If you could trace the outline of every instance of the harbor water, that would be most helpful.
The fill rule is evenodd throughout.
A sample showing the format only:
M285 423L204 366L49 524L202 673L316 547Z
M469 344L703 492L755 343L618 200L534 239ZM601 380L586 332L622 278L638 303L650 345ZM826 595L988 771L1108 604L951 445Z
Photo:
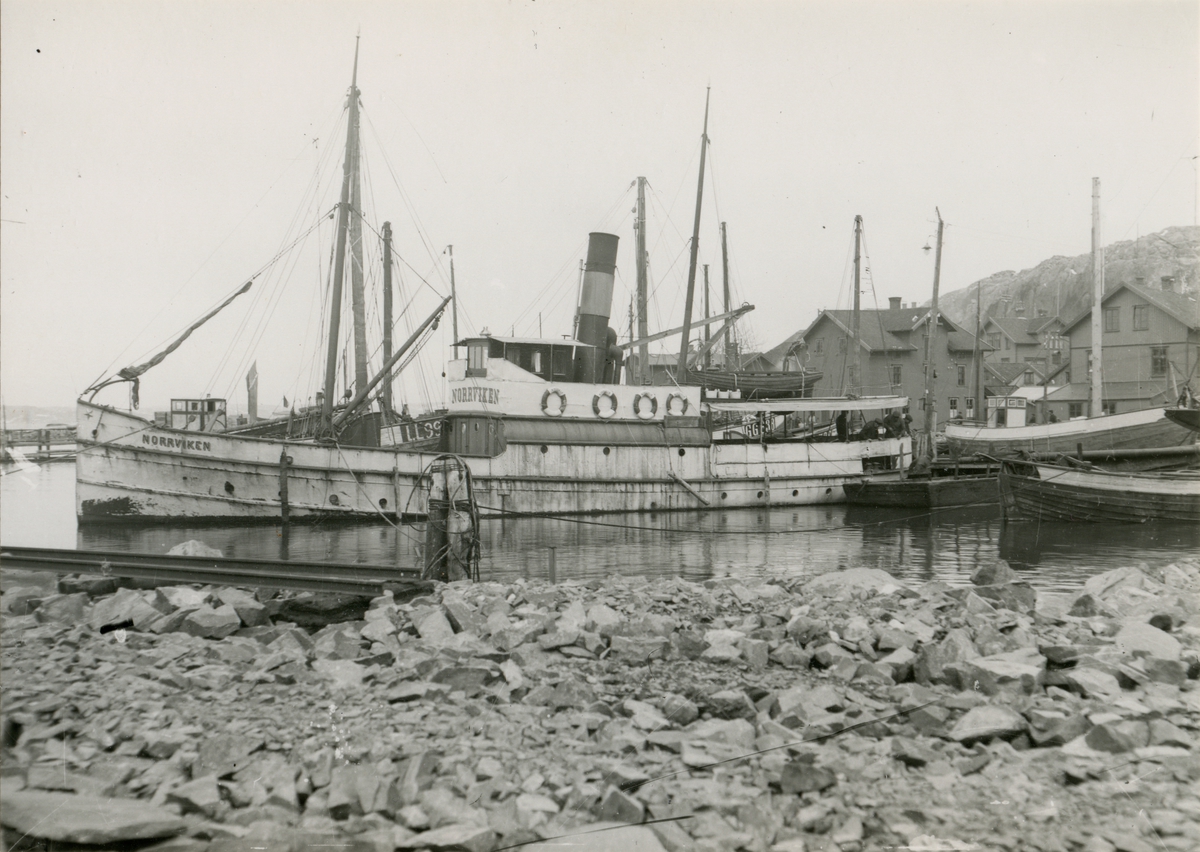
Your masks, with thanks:
M535 517L483 521L481 578L508 582L520 577L546 578L553 557L558 580L595 580L609 575L680 576L695 581L731 575L806 575L853 567L880 568L908 582L939 580L964 585L976 568L1002 558L1040 590L1068 592L1077 589L1087 577L1119 566L1165 564L1200 554L1200 529L1193 525L1150 524L1146 525L1004 524L996 508L930 512L861 508L842 504L797 508L555 518ZM280 526L76 526L74 511L74 465L58 463L35 466L4 465L0 479L0 544L161 554L184 541L199 540L231 557L415 566L419 563L422 526L373 523L294 524L286 531Z

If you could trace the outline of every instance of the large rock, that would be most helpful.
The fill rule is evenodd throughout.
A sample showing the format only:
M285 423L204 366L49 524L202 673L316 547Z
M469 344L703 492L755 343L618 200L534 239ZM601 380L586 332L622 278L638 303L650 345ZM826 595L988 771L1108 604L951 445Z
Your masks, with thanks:
M1017 612L1030 613L1036 609L1037 595L1032 585L1026 582L1019 581L992 585L979 585L974 587L973 591L975 595L997 606Z
M1005 706L993 705L980 705L969 710L953 727L949 733L951 739L965 743L972 743L978 741L987 741L997 738L1010 739L1026 730L1027 722L1019 713Z
M181 631L202 638L220 639L230 635L240 629L241 622L234 608L226 604L216 608L206 606L189 613L180 626Z
M496 846L496 833L486 826L463 824L452 824L420 833L396 843L395 848L403 850L428 850L452 852L490 852Z
M242 623L248 627L260 626L269 623L266 607L254 597L251 593L241 589L229 588L222 588L217 591L217 596L223 603L233 607Z
M196 589L186 586L167 586L158 588L156 592L157 598L167 606L175 610L195 610L208 605L212 597L211 592Z
M1132 621L1125 624L1117 634L1114 641L1118 648L1129 654L1141 654L1165 660L1180 660L1181 643L1168 633L1150 624L1138 621Z
M220 549L209 546L202 542L197 540L190 540L174 546L167 553L167 555L176 556L214 558L223 558L223 553Z
M830 770L823 767L817 767L810 762L800 761L793 761L784 765L780 783L782 791L786 794L798 794L814 792L818 792L836 784L836 775Z
M1019 581L1019 575L1003 560L996 561L978 568L972 575L970 579L973 585L997 585Z
M894 577L881 569L861 568L854 568L843 571L836 571L820 575L808 582L806 589L817 591L834 591L842 589L866 589L875 591L881 594L891 594L906 587Z
M977 658L979 654L967 632L959 627L948 632L947 636L938 645L925 645L921 647L913 664L913 676L916 681L923 684L947 682L946 668L950 665Z
M221 778L247 766L251 754L263 746L263 739L240 735L224 733L206 737L200 744L198 758L192 769L193 776L198 777L211 773Z
M222 801L215 774L209 774L174 788L168 794L168 800L177 803L187 812L198 812L210 817L216 817L222 808Z
M78 624L84 622L85 608L90 602L89 596L83 593L53 595L42 599L41 604L34 613L39 623L56 622L68 624Z
M131 589L120 589L114 594L95 603L90 618L90 625L98 630L106 626L132 622L135 629L144 630L163 616L163 612L149 604L141 592Z
M184 831L186 824L181 818L169 811L151 805L146 801L30 791L24 790L2 794L3 805L0 811L0 822L22 835L67 843L102 845L134 840L145 840L176 835Z

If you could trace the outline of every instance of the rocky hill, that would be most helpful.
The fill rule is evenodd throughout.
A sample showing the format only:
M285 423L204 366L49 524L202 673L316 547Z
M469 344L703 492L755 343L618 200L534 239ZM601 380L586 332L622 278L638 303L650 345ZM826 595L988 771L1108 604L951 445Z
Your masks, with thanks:
M1020 271L1002 271L962 289L943 294L939 298L941 309L953 320L969 330L974 327L976 308L976 287L981 286L983 316L1010 316L1022 312L1027 316L1058 313L1068 321L1087 309L1092 299L1092 269L1090 253L1073 257L1054 256L1032 268ZM1171 227L1130 241L1118 242L1105 247L1105 289L1143 279L1148 286L1161 287L1164 275L1174 278L1176 290L1193 294L1200 292L1200 226Z

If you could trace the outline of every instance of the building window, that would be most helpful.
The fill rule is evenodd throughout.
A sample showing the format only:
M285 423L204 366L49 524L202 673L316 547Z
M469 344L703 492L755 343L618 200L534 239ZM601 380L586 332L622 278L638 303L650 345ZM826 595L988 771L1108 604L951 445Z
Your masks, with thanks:
M957 386L965 386L966 382L966 369L965 365L957 365Z
M900 386L902 382L902 372L901 365L890 365L890 378L892 386Z
M975 397L966 397L965 402L966 410L969 416L973 415L975 407Z
M839 339L839 353L845 353L847 350L847 338L843 337Z
M1080 402L1072 402L1068 404L1068 417L1072 419L1083 416L1083 404Z
M997 332L998 333L991 333L987 334L987 344L993 349L999 349L1001 345L1001 334Z
M921 411L926 411L926 400L922 397L919 401L918 410Z
M1133 331L1144 331L1149 330L1149 305L1135 305L1133 308Z
M1008 351L1011 347L1011 340L1007 337L1003 337L1003 349Z
M1058 351L1052 352L1052 363L1056 366L1061 364L1062 357L1062 353Z
M1150 350L1151 358L1151 377L1163 377L1167 375L1168 367L1168 348L1165 346L1152 346Z
M1102 404L1102 413L1105 415L1109 415L1116 414L1116 402L1104 401Z
M824 338L818 338L814 343L814 353L818 354L822 354L824 351Z
M958 415L958 398L951 397L948 401L949 413L949 418L956 418Z
M1119 332L1119 308L1106 308L1103 313L1103 331L1107 333L1112 333Z

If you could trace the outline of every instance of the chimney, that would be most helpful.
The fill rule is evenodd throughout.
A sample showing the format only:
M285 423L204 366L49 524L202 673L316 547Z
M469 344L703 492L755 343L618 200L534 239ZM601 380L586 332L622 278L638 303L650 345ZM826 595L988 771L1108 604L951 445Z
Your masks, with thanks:
M1145 277L1139 276L1135 278L1135 284L1138 286L1144 286L1146 282Z
M1176 280L1174 276L1161 276L1161 287L1163 291L1174 292Z
M902 308L902 303L900 297L889 297L889 306L890 310L898 310Z
M575 358L576 381L590 383L600 381L605 359L605 353L608 343L609 322L613 290L618 237L610 234L594 232L589 235L589 243L580 297L579 316L577 340L594 348L581 349Z

